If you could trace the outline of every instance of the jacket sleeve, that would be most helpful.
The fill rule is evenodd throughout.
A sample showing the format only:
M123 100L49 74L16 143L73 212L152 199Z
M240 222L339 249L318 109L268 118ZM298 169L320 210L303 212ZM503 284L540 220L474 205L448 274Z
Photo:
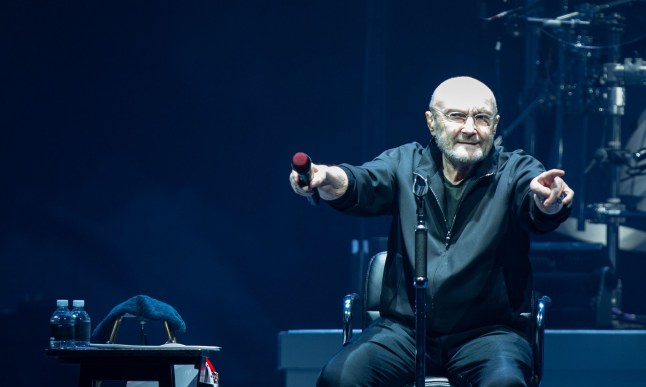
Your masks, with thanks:
M388 150L374 159L359 166L344 164L338 165L348 174L348 188L345 194L339 198L329 202L332 207L352 215L367 216L378 216L392 213L397 197L398 186L396 174L401 161L402 153L405 146Z

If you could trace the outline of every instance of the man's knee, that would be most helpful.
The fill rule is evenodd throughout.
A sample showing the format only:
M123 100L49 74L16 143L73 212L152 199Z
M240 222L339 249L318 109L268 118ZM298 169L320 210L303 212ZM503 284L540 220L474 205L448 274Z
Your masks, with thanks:
M344 347L328 362L319 375L317 386L358 386L393 385L413 372L411 368L414 364L414 344L410 335L399 324L383 320L380 324L375 323L364 331L354 342Z
M338 375L333 371L326 365L321 371L318 378L316 386L319 387L328 387L335 386L339 379Z
M490 375L490 377L483 381L480 385L482 387L526 387L527 383L522 375L514 374L501 374L499 373Z
M317 387L332 387L355 386L365 385L365 381L361 380L362 374L365 375L366 373L355 372L359 369L356 367L349 367L346 363L333 358L329 363L325 365L321 372L317 381Z
M527 387L530 379L531 371L527 366L521 363L507 359L494 358L494 360L480 375L480 383L477 384L482 387ZM501 361L495 361L495 359L499 359Z
M316 386L319 387L327 387L338 386L340 382L340 375L337 371L326 365L322 370L318 378Z

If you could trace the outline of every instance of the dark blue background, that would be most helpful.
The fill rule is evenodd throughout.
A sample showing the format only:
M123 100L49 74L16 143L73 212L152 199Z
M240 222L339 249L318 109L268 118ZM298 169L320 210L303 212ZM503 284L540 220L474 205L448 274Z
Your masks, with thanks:
M7 0L0 5L0 163L0 261L0 293L3 369L15 370L13 385L33 385L34 376L66 387L75 383L76 369L58 366L43 354L48 335L47 320L58 298L84 298L95 325L117 304L137 294L145 294L174 306L186 321L187 332L178 338L184 344L222 345L223 352L213 359L225 386L280 385L283 377L277 369L277 333L286 329L339 327L341 297L353 286L348 268L351 239L385 235L387 219L364 220L341 216L323 204L315 208L291 192L288 182L290 157L297 151L306 151L320 163L359 163L403 142L429 140L423 116L433 88L447 77L467 74L484 80L498 94L503 129L523 110L524 37L514 38L510 27L478 19L522 3L497 1L276 1L248 0L64 2ZM645 56L642 41L626 46L626 56ZM505 142L510 149L523 146L521 130ZM632 127L638 107L627 106L626 125ZM639 100L640 94L629 90L629 102ZM495 41L502 42L500 56L495 56ZM582 152L572 143L567 153ZM581 174L578 166L567 174Z

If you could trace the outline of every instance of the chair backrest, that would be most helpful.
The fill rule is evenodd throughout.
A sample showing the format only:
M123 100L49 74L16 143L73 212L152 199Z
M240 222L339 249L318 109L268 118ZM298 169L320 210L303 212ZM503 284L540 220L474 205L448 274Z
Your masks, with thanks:
M365 287L363 299L364 300L362 322L362 328L364 328L379 317L380 300L382 289L383 275L387 253L383 251L374 255L370 260L367 271L365 283Z

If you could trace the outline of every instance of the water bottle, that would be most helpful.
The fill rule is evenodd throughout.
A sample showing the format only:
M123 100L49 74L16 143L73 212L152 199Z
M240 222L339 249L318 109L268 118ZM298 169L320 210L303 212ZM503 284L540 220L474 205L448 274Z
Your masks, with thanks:
M69 303L68 300L57 300L57 307L51 316L50 321L50 348L55 349L66 349L73 348L74 344L74 318L68 308Z
M90 347L91 323L91 319L84 307L84 300L73 300L73 308L71 313L75 321L74 327L75 345L77 348Z

